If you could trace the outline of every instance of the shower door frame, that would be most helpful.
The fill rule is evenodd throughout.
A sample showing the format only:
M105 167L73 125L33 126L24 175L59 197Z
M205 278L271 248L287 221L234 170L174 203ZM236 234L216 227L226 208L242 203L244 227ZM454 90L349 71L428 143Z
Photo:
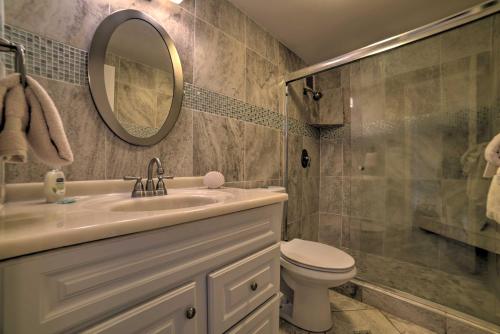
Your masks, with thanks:
M331 59L304 68L285 75L281 84L284 96L283 151L283 169L283 185L288 193L288 167L289 163L288 152L288 132L289 128L288 109L288 84L295 81L336 68L345 64L397 48L402 46L458 27L496 13L500 11L500 0L489 0L450 16L444 18L423 26L409 31L380 41ZM288 241L288 205L285 203L284 218L284 223L282 239Z

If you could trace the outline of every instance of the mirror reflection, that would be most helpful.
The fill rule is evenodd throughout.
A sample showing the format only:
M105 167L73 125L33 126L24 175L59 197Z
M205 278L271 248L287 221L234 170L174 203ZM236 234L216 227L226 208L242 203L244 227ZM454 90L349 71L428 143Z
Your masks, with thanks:
M104 69L104 76L107 99L112 110L117 120L129 134L137 137L146 138L155 135L160 129L166 120L171 108L174 84L173 69L170 55L167 47L158 31L146 21L138 19L132 19L123 23L113 32L106 49Z

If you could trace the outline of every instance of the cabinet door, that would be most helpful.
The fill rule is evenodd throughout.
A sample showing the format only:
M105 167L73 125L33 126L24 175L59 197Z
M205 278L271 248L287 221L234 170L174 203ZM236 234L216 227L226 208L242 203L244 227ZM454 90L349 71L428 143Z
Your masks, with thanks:
M247 317L228 331L225 334L278 334L279 330L279 296L276 295L263 305L253 312Z
M279 274L280 269L279 258L280 254L279 247L279 243L274 245L210 274L208 278L209 302L209 333L214 334L218 334L222 333L238 322L275 294L279 292Z
M197 327L196 314L196 284L193 282L162 295L152 300L120 314L82 332L88 334L115 334L138 333L161 334L188 333L193 334L200 333Z

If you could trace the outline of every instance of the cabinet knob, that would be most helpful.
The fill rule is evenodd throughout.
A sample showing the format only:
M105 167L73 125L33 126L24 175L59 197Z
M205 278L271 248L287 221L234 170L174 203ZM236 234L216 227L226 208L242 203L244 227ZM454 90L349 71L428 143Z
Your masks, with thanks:
M257 282L252 282L254 283L251 283L250 287L252 291L256 291L258 287L258 286Z
M196 313L196 309L193 307L189 307L186 311L186 317L189 319L191 319L195 317Z

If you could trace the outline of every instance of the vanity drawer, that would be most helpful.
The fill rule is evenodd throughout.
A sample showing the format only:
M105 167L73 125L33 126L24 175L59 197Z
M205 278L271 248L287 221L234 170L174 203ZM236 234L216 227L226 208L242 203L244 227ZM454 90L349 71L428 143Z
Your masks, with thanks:
M263 305L253 312L243 320L225 333L227 334L279 334L279 302L280 296L277 294L269 300Z
M154 299L122 313L82 332L86 334L107 334L146 333L156 334L165 333L187 333L194 334L199 333L197 326L196 315L196 283L192 282L160 296Z
M279 291L279 275L280 265L279 260L280 254L279 243L253 254L241 260L208 275L209 307L209 332L212 334L218 334L222 333L230 328Z

